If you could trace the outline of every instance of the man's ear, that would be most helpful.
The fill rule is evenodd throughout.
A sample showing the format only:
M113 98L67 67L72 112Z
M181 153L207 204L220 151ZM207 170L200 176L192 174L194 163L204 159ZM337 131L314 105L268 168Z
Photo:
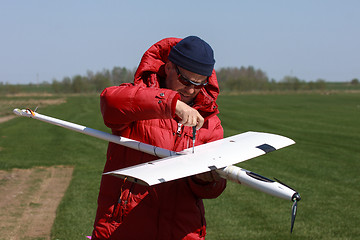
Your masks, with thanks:
M168 75L169 75L170 70L171 72L172 67L173 67L171 62L169 61L167 61L165 65L165 74Z

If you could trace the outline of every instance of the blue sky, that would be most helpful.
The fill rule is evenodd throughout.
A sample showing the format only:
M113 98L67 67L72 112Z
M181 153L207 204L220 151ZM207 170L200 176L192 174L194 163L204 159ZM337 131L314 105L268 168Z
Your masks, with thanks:
M111 69L115 66L126 67L131 69L136 68L142 55L152 44L165 37L184 37L190 35L197 35L209 43L214 48L216 63L214 68L229 67L254 66L266 72L269 78L280 80L287 75L295 76L306 81L314 81L321 78L330 81L349 81L354 78L360 78L360 0L305 0L301 1L277 0L247 0L221 1L217 0L147 1L121 0L117 1L83 0L26 0L0 0L0 83L35 83L45 81L51 82L54 78L61 80L67 76L71 77L77 74L85 75L88 69L94 72L106 69Z

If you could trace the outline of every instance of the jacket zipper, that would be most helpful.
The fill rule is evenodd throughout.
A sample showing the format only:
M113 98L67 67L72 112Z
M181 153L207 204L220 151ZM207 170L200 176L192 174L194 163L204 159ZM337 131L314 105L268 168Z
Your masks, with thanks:
M173 132L174 137L176 135L173 148L174 152L177 146L177 143L180 137L185 137L186 143L185 149L190 147L190 142L194 143L193 142L195 141L189 141L194 139L194 137L192 133L191 135L186 132L184 132L184 126L180 123L178 123L176 132Z
M176 133L178 137L181 137L181 133L182 125L181 123L178 123L177 132Z

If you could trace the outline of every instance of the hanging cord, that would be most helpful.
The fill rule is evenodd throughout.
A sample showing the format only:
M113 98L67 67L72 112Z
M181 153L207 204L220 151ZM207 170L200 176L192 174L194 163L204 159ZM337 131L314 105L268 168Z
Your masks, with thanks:
M127 177L125 177L122 185L120 189L120 192L118 200L114 207L113 213L113 217L117 215L118 213L119 208L121 203L121 199L123 192L123 187L125 184L127 180Z

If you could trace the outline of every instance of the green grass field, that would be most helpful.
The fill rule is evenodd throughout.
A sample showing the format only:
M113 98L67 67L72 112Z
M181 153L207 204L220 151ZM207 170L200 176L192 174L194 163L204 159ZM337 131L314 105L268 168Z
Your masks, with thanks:
M249 188L229 182L226 190L219 198L212 200L205 200L208 240L263 239L360 239L360 209L358 205L360 197L359 183L360 155L360 93L337 93L328 95L296 93L298 94L268 94L229 96L219 96L220 117L227 136L251 130L281 134L295 140L297 144L261 157L239 164L239 166L270 178L276 177L299 191L303 199L298 204L298 213L293 234L289 235L291 202L273 197ZM91 233L96 207L97 194L105 159L107 143L103 141L48 124L30 119L18 118L0 124L0 169L29 168L36 166L70 165L75 167L72 181L57 211L57 216L52 231L52 239L83 239ZM66 96L66 103L38 109L41 113L104 131L108 131L103 124L99 108L99 98L95 94L85 96ZM11 108L24 108L29 106L7 106Z

